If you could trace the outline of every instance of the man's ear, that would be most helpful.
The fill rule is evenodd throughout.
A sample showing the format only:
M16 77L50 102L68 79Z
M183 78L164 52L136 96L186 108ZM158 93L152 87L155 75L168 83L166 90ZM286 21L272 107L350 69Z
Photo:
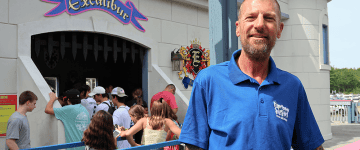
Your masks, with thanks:
M238 21L237 20L235 24L236 26L236 36L239 37L240 35L240 22Z
M278 28L280 28L277 35L277 38L280 39L284 26L284 23L282 22L280 22L280 27Z

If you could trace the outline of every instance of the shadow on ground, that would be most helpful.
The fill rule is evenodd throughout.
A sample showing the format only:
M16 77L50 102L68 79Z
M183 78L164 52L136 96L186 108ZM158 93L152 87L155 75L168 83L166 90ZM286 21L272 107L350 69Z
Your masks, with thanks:
M360 138L360 125L339 125L337 126L331 126L332 135L332 139L328 140L325 141L323 145L324 148L330 148L338 145L345 144L351 141L355 138Z

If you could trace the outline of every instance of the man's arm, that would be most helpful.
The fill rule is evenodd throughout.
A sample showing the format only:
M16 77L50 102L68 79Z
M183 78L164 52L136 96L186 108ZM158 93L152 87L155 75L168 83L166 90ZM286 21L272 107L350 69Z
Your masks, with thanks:
M49 92L50 99L46 106L45 111L45 113L53 115L55 115L53 108L53 105L56 99L56 97L55 93L51 92L50 94Z
M185 144L186 146L185 150L203 150L203 149L193 145L189 144Z
M322 145L317 148L314 150L324 150L323 146Z
M19 148L15 141L15 139L6 139L6 143L10 150L18 150Z

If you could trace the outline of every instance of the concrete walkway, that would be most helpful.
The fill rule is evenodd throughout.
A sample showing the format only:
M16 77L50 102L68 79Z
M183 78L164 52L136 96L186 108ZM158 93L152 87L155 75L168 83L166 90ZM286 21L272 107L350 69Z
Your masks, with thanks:
M332 135L332 139L328 140L324 142L323 147L327 150L332 150L343 147L352 143L354 143L354 144L351 145L354 145L357 147L358 144L359 147L357 148L355 149L360 149L360 145L359 142L355 143L353 142L359 141L360 139L360 124L351 124L345 123L335 122L331 124Z

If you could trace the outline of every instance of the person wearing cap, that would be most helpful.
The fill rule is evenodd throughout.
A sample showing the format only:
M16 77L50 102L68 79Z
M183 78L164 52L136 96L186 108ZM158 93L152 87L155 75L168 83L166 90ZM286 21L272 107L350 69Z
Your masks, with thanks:
M108 112L109 107L112 106L112 105L109 100L104 88L100 86L96 86L98 87L95 87L93 91L89 94L89 96L93 96L96 102L101 103L96 107L95 112L95 113L101 110L103 110L107 112Z
M160 99L161 98L163 98L168 104L176 115L176 112L177 114L178 108L175 98L175 93L176 89L175 85L171 84L170 84L168 85L167 85L165 89L163 90L165 91L159 92L156 94L151 98L150 108L151 110L153 102Z
M131 118L128 112L128 106L125 105L125 103L127 96L125 93L124 89L120 87L117 87L113 89L111 93L113 102L118 109L116 109L113 115L113 122L114 126L116 123L117 125L125 127L126 129L130 128L131 120ZM118 149L122 149L131 147L131 146L127 140L122 140L124 141L117 141L117 145Z
M82 99L81 101L81 105L82 105L86 108L89 113L90 119L92 118L95 113L97 105L95 99L91 97L98 93L103 93L104 90L102 89L105 89L100 86L96 87L95 87L92 92L89 92L86 97L87 98Z
M53 104L57 99L55 93L51 92L49 94L50 99L47 104L45 109L45 113L52 115L55 115L56 118L62 121L63 125L64 123L65 133L66 143L78 142L82 140L83 133L90 123L90 119L89 114L86 108L80 104L81 102L80 96L80 92L79 91L75 89L71 89L71 90L66 91L64 95L64 99L69 105L59 108L53 108ZM84 150L84 146L80 147L72 148L75 150Z

